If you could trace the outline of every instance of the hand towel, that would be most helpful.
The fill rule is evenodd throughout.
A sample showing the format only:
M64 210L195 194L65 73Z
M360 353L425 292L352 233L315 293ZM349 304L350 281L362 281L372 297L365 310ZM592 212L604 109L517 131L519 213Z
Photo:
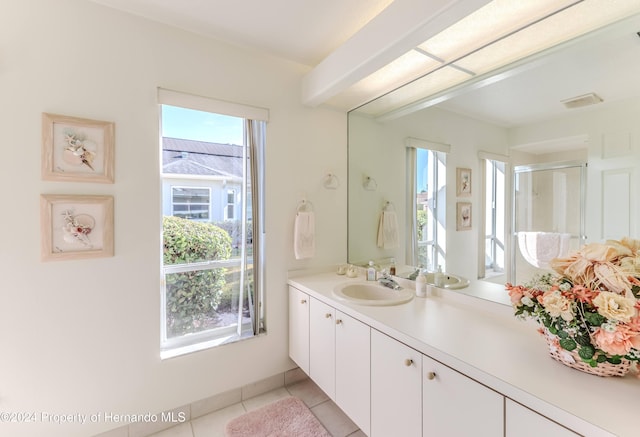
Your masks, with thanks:
M377 246L384 249L393 249L398 247L399 245L397 218L395 211L384 211L381 213L378 230Z
M525 260L535 267L542 268L549 268L551 259L566 256L569 250L569 246L570 234L566 233L536 232L518 232L518 240L520 251Z
M294 250L295 258L298 259L312 258L315 254L315 219L314 212L297 212L294 225Z

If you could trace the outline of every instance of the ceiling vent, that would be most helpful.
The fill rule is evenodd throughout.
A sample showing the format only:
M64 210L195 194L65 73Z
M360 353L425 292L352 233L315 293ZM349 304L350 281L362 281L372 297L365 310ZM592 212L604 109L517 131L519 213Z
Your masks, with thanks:
M603 99L594 93L591 93L583 95L567 99L561 101L565 106L566 108L570 109L577 108L599 103L603 101Z

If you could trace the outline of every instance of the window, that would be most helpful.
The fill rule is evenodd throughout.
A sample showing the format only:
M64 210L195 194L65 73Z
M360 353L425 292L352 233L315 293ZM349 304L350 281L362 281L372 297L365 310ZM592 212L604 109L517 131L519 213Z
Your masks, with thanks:
M264 137L266 111L159 89L162 133L162 163L163 219L161 356L165 358L256 335L264 330L262 258L264 253L262 223L264 175ZM258 119L247 118L256 115Z
M236 195L235 190L228 190L227 193L226 205L225 218L227 220L233 220L235 216L235 199Z
M179 187L172 187L172 215L178 217L195 220L209 220L210 196L211 188Z
M485 242L484 265L485 270L484 277L488 277L504 273L505 263L505 163L501 161L489 159L485 159L485 191L484 196L485 208L484 206L485 214L484 220L485 224Z
M433 271L440 265L444 271L446 264L446 152L411 146L408 149L411 200L410 205L415 208L412 213L413 218L413 228L409 235L411 252L408 260L410 264L423 267Z

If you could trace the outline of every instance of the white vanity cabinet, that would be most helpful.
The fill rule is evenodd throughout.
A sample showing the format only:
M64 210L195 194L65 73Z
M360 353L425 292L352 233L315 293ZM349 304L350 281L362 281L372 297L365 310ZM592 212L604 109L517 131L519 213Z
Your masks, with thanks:
M309 376L309 315L310 297L305 293L293 287L289 286L289 355L294 362Z
M523 381L531 378L526 371L521 374L504 370L504 365L494 366L487 357L475 358L454 336L450 346L447 342L449 331L459 333L458 318L471 317L481 333L473 333L472 338L494 337L502 349L508 351L521 346L520 336L505 334L505 326L511 326L512 316L502 319L502 312L479 314L475 301L468 304L456 294L439 296L427 300L416 299L405 304L384 308L345 304L333 298L333 288L345 280L331 272L290 280L290 356L369 437L397 436L410 437L452 436L513 437L574 437L581 435L604 437L637 435L635 425L624 421L622 426L606 414L599 414L597 423L584 419L587 409L582 399L578 399L581 415L573 415L550 400L558 401L553 382L537 377L544 385L535 387L534 393L542 396L522 397ZM612 391L600 380L592 381L621 409L626 410L637 396L638 379L632 378L615 385L615 389L624 393L625 404L616 401ZM562 372L547 356L531 353L524 362L517 356L509 357L518 367L532 365L544 372ZM563 389L584 393L573 387L584 383L580 374L567 372L563 379ZM624 432L613 433L618 428Z
M332 307L316 299L311 298L309 312L309 376L331 399L335 399L335 309Z
M504 436L504 415L503 410L504 396L482 385L462 374L428 357L423 355L422 369L423 381L423 401L422 405L423 429L423 437L437 436L460 437L474 436L499 437Z
M310 378L338 405L365 434L369 435L370 423L370 327L350 316L345 314L297 289L289 287L289 310L290 316L289 339L289 355Z
M371 330L369 326L339 311L336 311L335 337L336 341L335 402L366 435L370 435L370 395L371 391L370 378L370 334Z
M505 437L537 437L541 436L550 437L578 437L579 435L570 430L523 406L507 398L505 406L506 414L505 428Z
M422 357L419 352L376 330L371 330L371 430L370 437L386 437L391 436L418 437L422 435Z

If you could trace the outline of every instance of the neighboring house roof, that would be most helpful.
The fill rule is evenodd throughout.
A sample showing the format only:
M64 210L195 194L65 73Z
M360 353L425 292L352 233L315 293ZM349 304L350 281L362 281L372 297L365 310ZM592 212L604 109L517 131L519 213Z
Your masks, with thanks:
M242 158L243 146L227 144L214 143L175 138L163 137L163 167L163 173L172 174L238 177L242 177Z

